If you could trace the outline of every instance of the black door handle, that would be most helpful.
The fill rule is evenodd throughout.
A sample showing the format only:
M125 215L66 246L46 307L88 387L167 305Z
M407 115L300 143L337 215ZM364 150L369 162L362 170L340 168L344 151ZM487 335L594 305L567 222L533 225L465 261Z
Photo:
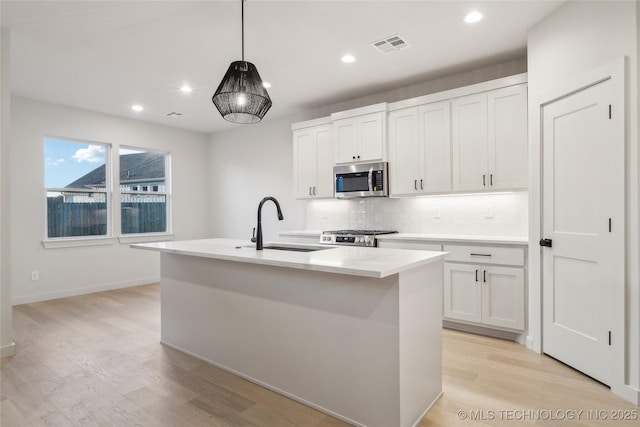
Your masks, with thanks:
M552 239L541 239L539 243L541 247L552 247Z

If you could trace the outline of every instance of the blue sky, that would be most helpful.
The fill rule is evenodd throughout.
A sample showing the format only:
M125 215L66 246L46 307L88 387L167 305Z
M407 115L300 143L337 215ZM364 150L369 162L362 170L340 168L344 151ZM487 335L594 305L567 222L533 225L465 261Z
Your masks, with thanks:
M85 143L52 138L45 138L44 143L45 165L45 187L50 188L63 188L89 172L105 164L105 157L107 153L108 145L94 144ZM142 152L141 150L126 148L119 148L119 154L123 155Z
M44 140L45 166L45 186L49 188L63 188L77 179L105 163L106 146L102 145L82 143L61 140L50 138Z

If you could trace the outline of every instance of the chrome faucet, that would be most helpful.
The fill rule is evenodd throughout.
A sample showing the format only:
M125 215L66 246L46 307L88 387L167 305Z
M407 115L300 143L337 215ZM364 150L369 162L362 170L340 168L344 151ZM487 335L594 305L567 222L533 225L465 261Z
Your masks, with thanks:
M258 206L257 217L257 227L256 246L256 250L263 250L263 238L261 220L261 213L262 207L265 202L270 200L273 201L276 206L277 210L278 219L283 220L284 218L278 201L273 197L269 196L262 199Z

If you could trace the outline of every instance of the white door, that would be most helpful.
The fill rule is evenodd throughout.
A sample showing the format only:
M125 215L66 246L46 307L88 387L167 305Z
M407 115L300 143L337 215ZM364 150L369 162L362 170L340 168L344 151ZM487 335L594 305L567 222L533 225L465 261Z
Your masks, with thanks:
M611 290L613 285L610 272L620 266L619 261L624 259L624 242L621 235L624 225L624 159L620 145L625 143L615 139L610 118L611 82L607 80L543 106L543 124L543 212L542 237L552 240L552 247L542 247L543 283L543 351L555 358L606 384L611 384L611 359L609 337L612 321Z

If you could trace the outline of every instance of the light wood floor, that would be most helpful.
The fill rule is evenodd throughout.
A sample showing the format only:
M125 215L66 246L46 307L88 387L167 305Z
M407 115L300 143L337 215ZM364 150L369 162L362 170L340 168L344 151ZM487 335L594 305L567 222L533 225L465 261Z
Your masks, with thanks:
M33 425L70 426L343 426L342 422L193 358L159 344L159 285L149 285L14 307L15 340L19 349L16 357L3 359L1 364L0 425L6 427ZM457 332L444 330L444 394L419 426L510 426L524 424L586 426L597 425L640 426L638 408L613 395L606 387L547 357L538 355L515 343ZM611 417L620 414L637 419L626 421L612 421ZM596 413L608 416L606 421L597 422L592 419ZM570 421L559 421L558 417L575 417Z

